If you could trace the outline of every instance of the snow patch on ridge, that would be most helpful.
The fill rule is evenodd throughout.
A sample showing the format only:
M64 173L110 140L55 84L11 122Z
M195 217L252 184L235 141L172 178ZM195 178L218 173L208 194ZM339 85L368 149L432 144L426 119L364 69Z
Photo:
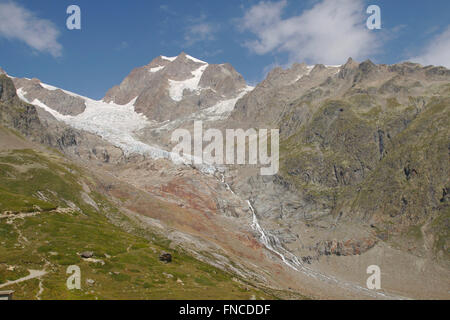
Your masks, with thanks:
M252 91L255 87L247 86L234 98L226 100L220 101L215 105L211 107L201 110L190 115L182 119L178 119L161 123L157 129L158 131L165 130L173 130L180 126L184 123L195 121L217 121L227 119L231 113L234 109L237 102L248 93Z
M307 67L307 71L306 75L309 75L311 72L315 67L315 65L311 65L313 66L307 66L306 69Z
M202 112L208 115L215 115L217 116L231 113L234 109L237 102L240 99L246 94L250 92L254 89L254 87L248 86L246 88L241 91L237 97L231 99L218 102L217 104L211 107L204 110L202 110Z
M195 62L203 64L207 64L207 62L200 60L189 55L186 55L187 58Z
M54 91L59 90L63 91L66 94L75 97L83 99L89 99L85 97L74 93L66 90L61 89L57 87L40 82L41 83L39 83L41 87L50 91ZM29 80L28 78L27 80Z
M169 94L172 100L179 102L183 99L184 90L195 91L199 90L199 83L204 72L208 66L208 63L191 72L193 77L186 80L181 81L169 80L170 87L169 88Z
M177 57L171 57L161 56L162 59L167 60L173 62L175 60L176 60Z
M294 84L295 83L304 77L309 75L314 68L316 66L306 66L307 69L305 73L302 73L295 78L290 84Z
M150 68L149 71L151 73L155 73L165 68L165 66L157 66L159 67Z
M3 74L9 78L11 79L15 79L16 78L8 74L5 70L0 67L0 75Z
M315 68L315 65L310 65L312 66L306 66L307 70L306 73L303 73L297 76L290 84L294 84L295 83L304 77L310 75L311 71ZM333 74L337 74L342 66L343 65L326 65L325 67L329 69L336 69L336 72Z
M43 88L51 91L55 91L59 89L58 88L47 84L41 83L40 82L41 87L43 87Z
M326 68L331 69L336 69L334 73L332 74L335 75L340 72L340 71L342 67L342 65L326 65Z

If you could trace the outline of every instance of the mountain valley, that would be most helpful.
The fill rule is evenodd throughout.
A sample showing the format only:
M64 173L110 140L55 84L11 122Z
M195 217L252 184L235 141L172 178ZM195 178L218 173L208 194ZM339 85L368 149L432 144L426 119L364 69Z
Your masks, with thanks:
M449 299L449 232L450 70L443 67L424 66L407 62L394 65L377 65L369 61L358 63L351 58L341 66L294 64L289 69L275 68L255 87L248 86L243 77L229 64L212 65L182 53L176 57L159 56L147 65L133 70L121 84L110 89L100 102L44 83L37 79L16 78L0 71L0 288L15 290L18 299L63 299L275 299ZM201 121L206 129L280 129L280 171L273 176L261 176L259 165L194 166L172 161L173 131L182 129L192 132L195 121ZM84 281L80 291L68 291L65 287L68 265L80 265ZM366 287L367 267L378 265L382 273L382 290L370 290ZM37 278L17 283L9 283L27 276L30 270L46 272ZM157 259L162 252L171 252L174 262L165 264ZM84 251L94 252L90 261L79 256Z

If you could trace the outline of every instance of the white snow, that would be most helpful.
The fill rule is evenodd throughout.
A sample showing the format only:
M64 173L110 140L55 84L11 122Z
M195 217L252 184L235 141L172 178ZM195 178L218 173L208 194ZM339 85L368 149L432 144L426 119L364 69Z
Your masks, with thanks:
M138 140L135 135L135 132L147 126L149 122L145 116L134 112L134 104L137 98L134 99L125 105L118 105L101 101L97 101L84 97L86 108L82 114L75 116L63 115L49 107L37 99L29 102L25 97L26 93L21 87L17 91L18 96L25 101L41 108L48 112L57 119L77 129L86 131L98 135L115 146L121 148L127 156L134 153L143 154L148 154L155 158L166 158L170 156L168 152L146 144Z
M189 55L186 55L186 59L187 58L197 63L206 64L208 63L204 61L203 61ZM162 59L167 60L171 62L172 62L177 59L177 56L173 57L161 56Z
M20 88L17 90L17 94L19 98L28 103L39 107L50 113L51 115L60 120L60 117L65 117L65 116L60 114L60 113L49 107L37 99L30 101L29 100L25 98L25 96L27 93L21 88Z
M155 124L151 122L143 115L136 113L134 107L137 97L125 105L119 105L112 103L107 103L102 100L98 101L63 90L66 94L81 98L85 101L86 108L84 112L75 116L61 114L37 99L29 102L26 98L27 93L22 88L18 88L17 93L22 100L41 108L49 113L58 120L74 128L95 134L122 150L126 156L133 154L139 154L148 156L154 159L167 159L176 163L187 164L195 163L193 155L185 155L181 156L154 146L145 143L139 140L137 133L146 127L150 127ZM187 119L199 119L207 121L213 121L227 118L234 109L236 102L255 87L247 86L234 98L221 101L209 108L195 113L187 117ZM199 83L204 72L209 65L197 59L187 56L195 61L204 64L192 72L192 78L181 81L169 80L170 84L169 93L171 98L176 101L181 101L185 90L200 92ZM203 172L212 174L221 168L205 163L201 165L193 165ZM175 128L180 120L170 121L159 127L160 129ZM43 88L52 91L60 89L46 84L40 83ZM155 68L150 68L151 72L156 72L165 67L160 66ZM176 57L172 58L162 57L167 60L174 61Z
M26 92L24 92L22 88L20 88L16 90L16 92L19 98L28 103L30 103L25 97Z
M53 91L57 90L58 88L47 84L41 83L39 84L44 88L48 90Z
M236 103L242 96L243 95L239 95L237 98L221 101L215 105L211 107L204 110L202 111L205 113L211 115L220 115L233 111Z
M195 62L203 64L207 64L207 62L200 60L189 55L186 55L187 58Z
M202 112L207 114L208 115L221 115L225 114L230 113L233 111L238 100L240 99L246 94L254 89L254 87L248 86L243 90L242 90L236 98L234 98L227 100L221 101L215 105L202 111Z
M61 89L57 87L40 82L40 86L43 87L43 88L51 91L60 90L69 95L75 97L83 99L89 99L87 98L82 96L66 90Z
M307 71L306 75L309 75L311 72L315 67L315 65L311 65L313 66L307 66L306 69L307 67Z
M299 75L296 79L291 82L291 84L295 83L304 77L310 74L313 69L314 69L315 65L311 65L306 67L307 69L306 73L303 73ZM338 73L339 72L342 65L326 65L325 67L329 69L337 69L335 73L334 74Z
M155 73L165 68L165 66L157 66L159 67L150 68L149 71L151 73Z
M304 77L310 74L312 70L313 70L315 66L308 66L306 67L307 69L305 73L303 73L299 74L290 84L294 84L295 83Z
M113 145L121 149L127 157L132 154L139 154L148 156L154 159L166 159L171 160L176 163L185 164L193 163L194 156L186 155L181 156L154 146L149 145L139 140L136 135L136 132L151 124L145 116L134 111L134 107L137 97L132 100L126 105L120 105L93 100L86 97L81 97L85 100L86 108L82 114L75 116L63 115L49 107L37 99L29 101L25 98L26 92L20 87L17 91L17 95L26 102L41 108L53 115L56 119L65 123L72 127L98 135ZM199 170L205 173L212 174L218 169L213 166L206 163L201 165L195 165Z
M177 57L171 57L161 56L162 59L167 60L173 62L175 60L176 60Z
M188 123L194 121L216 121L223 120L229 117L229 116L234 109L237 102L246 94L252 91L255 87L247 86L234 98L218 102L217 104L213 106L194 113L182 119L178 119L171 121L166 121L159 124L158 130L173 130L180 126L184 123Z
M4 70L0 68L0 74L4 74L5 75L11 79L15 79L16 78L10 75Z
M331 69L336 69L334 73L332 74L335 75L340 72L340 71L342 67L342 65L326 65L326 68Z
M183 96L184 90L195 91L199 90L199 83L204 72L208 66L208 64L205 64L192 72L192 78L187 79L182 81L169 80L170 87L169 88L169 94L171 99L178 102L182 100Z

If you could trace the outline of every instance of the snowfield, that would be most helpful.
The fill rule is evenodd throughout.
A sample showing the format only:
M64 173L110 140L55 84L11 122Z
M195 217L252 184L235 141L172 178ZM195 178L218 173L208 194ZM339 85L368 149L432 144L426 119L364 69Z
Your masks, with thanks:
M170 87L169 88L169 94L172 100L179 102L183 99L184 90L188 90L194 92L199 90L199 83L204 72L208 66L208 64L205 64L192 72L192 78L185 80L181 81L169 80Z

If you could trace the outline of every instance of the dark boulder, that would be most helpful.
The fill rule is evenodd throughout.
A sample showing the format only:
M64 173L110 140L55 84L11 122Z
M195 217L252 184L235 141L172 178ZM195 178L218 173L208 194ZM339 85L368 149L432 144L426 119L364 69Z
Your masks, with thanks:
M163 262L168 263L172 262L172 255L166 252L162 252L159 257L159 260Z

